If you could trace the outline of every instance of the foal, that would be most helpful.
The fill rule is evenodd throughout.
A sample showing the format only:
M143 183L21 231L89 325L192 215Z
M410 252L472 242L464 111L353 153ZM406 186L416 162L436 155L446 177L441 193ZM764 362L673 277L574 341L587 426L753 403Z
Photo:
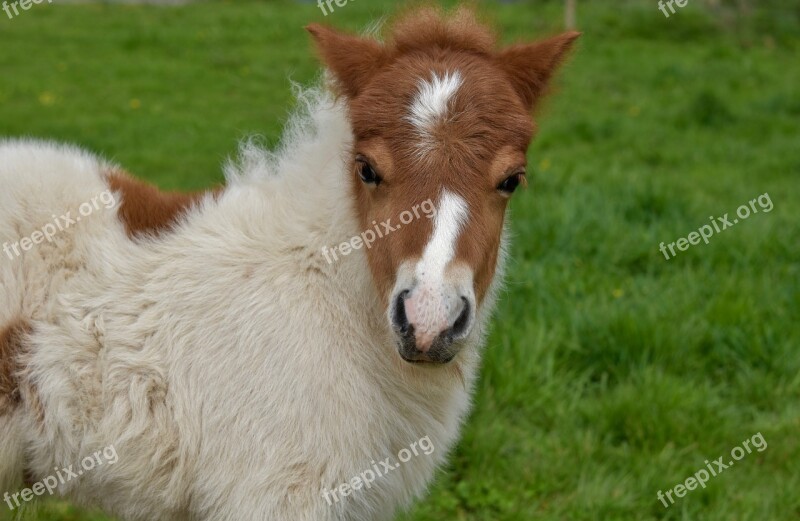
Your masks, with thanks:
M245 144L240 162L227 165L228 187L209 195L164 194L122 173L120 169L77 149L39 142L0 142L0 242L31 246L16 256L0 255L0 492L56 481L54 491L80 503L99 506L124 520L303 521L388 519L422 493L454 443L467 412L485 332L502 269L504 214L509 197L525 179L526 150L533 133L530 114L577 33L497 50L493 34L464 9L450 17L426 8L406 16L392 26L385 44L312 24L308 29L332 78L333 91L307 90L279 151L271 154ZM100 193L113 193L117 201L37 242L35 234L61 213L75 216ZM82 473L66 480L51 477L71 464ZM86 466L111 448L116 462Z

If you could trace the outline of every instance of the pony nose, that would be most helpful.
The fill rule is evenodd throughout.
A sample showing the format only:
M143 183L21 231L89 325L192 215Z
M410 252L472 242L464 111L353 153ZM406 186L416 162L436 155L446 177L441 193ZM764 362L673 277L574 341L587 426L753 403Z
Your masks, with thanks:
M423 287L400 292L395 303L395 313L393 317L394 326L403 335L413 335L416 349L422 353L427 353L431 348L436 340L440 338L447 344L455 340L467 336L472 304L466 296L448 295L443 291L432 291Z

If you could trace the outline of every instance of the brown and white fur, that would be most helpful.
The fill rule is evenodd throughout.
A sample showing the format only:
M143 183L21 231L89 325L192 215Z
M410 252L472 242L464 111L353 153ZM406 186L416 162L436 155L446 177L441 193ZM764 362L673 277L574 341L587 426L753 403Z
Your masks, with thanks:
M423 8L394 23L385 43L309 26L334 87L299 93L304 106L292 119L280 150L271 153L244 144L239 162L227 165L227 187L207 194L164 194L124 174L119 168L78 149L44 142L13 140L0 143L0 242L16 242L103 192L113 189L118 204L99 210L17 257L0 256L0 493L17 489L113 444L119 459L58 487L58 493L78 503L98 506L124 520L307 521L388 519L422 493L454 443L468 410L483 339L502 269L505 208L512 188L524 179L525 152L534 131L529 114L577 34L570 33L538 42L496 50L494 36L465 9L448 16ZM320 252L342 242L429 199L437 206L435 219L421 218L330 264ZM436 451L418 457L331 505L321 495L427 435Z

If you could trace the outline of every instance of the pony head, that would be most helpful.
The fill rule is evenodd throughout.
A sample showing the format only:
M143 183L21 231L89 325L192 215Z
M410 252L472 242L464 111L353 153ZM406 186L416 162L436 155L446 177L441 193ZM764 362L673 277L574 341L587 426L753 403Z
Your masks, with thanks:
M494 34L465 8L448 17L438 10L427 8L409 14L392 25L386 42L347 34L316 24L308 27L323 62L333 76L338 93L346 99L355 140L350 159L350 179L354 204L362 230L372 230L380 236L366 252L373 278L386 307L388 323L396 336L399 354L408 362L451 362L472 331L497 270L506 206L517 186L525 184L526 152L535 130L530 113L543 96L550 78L579 34L571 31L542 41L497 48Z

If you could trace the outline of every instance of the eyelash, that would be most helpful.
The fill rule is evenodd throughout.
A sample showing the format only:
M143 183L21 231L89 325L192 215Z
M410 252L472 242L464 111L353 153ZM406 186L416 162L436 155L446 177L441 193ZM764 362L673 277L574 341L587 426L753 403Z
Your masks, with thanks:
M496 189L507 194L512 194L520 184L525 184L525 170L517 170L512 174L507 177L502 181L498 185Z

